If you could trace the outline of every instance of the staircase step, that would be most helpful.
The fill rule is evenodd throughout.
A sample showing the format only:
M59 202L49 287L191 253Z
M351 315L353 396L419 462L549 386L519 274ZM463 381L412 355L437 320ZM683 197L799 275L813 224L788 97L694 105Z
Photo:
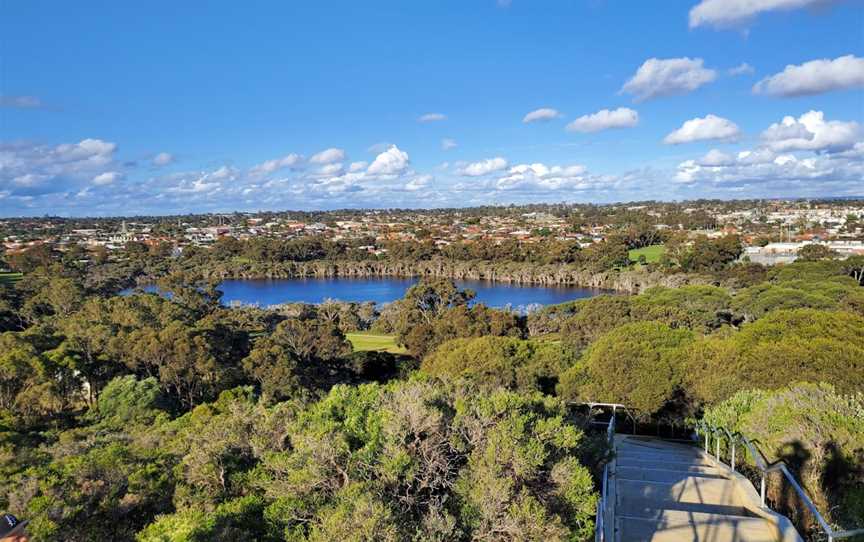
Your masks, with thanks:
M768 521L760 518L732 515L692 513L665 510L661 513L657 519L622 517L616 519L617 540L624 542L772 542L777 542L777 533Z
M686 511L724 514L747 515L739 496L735 482L721 478L710 478L694 476L686 476L675 482L665 482L625 479L618 475L615 480L618 503L616 513L628 516L645 517L646 511L658 509L668 509Z
M696 466L679 469L657 468L647 468L637 467L617 466L614 473L618 477L624 479L663 482L679 482L688 477L696 477L725 479L726 475L718 469L710 467L702 467Z
M711 462L711 459L703 455L675 453L659 453L653 452L649 453L641 452L636 452L628 450L618 450L615 457L642 460L664 461L687 462Z
M707 458L699 458L688 460L670 459L672 460L638 458L633 456L620 456L616 458L616 465L620 466L644 468L652 469L653 468L666 468L674 470L681 469L686 469L690 467L695 467L716 468L716 464L711 460Z

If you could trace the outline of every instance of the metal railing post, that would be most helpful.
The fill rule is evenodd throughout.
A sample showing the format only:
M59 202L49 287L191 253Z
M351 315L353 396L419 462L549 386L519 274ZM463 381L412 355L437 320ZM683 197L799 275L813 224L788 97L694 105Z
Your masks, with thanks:
M760 492L761 498L761 503L764 508L766 505L766 480L767 472L763 470L762 472Z
M730 440L731 452L731 458L730 465L733 471L735 470L736 449L735 442L734 440Z
M759 491L762 508L770 509L767 503L767 478L769 473L776 471L780 472L798 495L805 506L812 513L825 536L828 542L835 542L855 536L864 535L864 529L842 530L835 530L822 515L816 506L783 461L770 463L754 443L745 436L737 432L733 433L723 427L715 427L708 425L704 420L696 422L695 429L698 441L702 441L700 431L704 433L705 454L711 456L711 437L715 439L714 453L721 464L720 443L719 432L724 432L728 440L730 459L729 466L735 472L737 460L737 443L741 444L745 454L742 462L746 463L746 455L748 451L761 474Z

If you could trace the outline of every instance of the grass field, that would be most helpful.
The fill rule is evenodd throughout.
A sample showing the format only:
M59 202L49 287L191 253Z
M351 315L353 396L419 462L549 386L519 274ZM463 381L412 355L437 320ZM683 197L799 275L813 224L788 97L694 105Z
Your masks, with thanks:
M644 255L647 263L655 263L659 262L665 250L664 245L651 245L651 246L635 249L629 251L629 257L631 261L638 262L640 255Z
M22 275L21 273L0 273L0 285L9 285L13 284L21 279Z
M392 335L382 335L367 333L349 333L345 335L351 343L355 352L370 351L383 351L398 354L403 354L407 352L405 348L401 347L396 344L396 337Z

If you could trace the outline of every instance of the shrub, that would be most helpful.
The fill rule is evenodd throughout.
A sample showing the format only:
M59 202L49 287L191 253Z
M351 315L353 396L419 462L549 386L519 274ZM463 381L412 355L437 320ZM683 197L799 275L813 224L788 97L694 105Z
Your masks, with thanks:
M782 459L790 466L824 515L845 528L864 527L864 493L860 490L864 482L864 394L842 396L831 385L803 383L772 391L741 391L705 412L705 420L740 432L752 440L757 440L761 451L772 461ZM777 475L770 477L769 498L805 527L814 519L804 516L805 508L793 492L784 487Z

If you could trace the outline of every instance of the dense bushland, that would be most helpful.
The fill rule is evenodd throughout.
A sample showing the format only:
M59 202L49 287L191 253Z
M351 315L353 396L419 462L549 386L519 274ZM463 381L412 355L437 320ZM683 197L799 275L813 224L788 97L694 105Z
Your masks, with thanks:
M726 261L735 253L734 242L679 243L668 266L691 266L700 284L652 288L639 295L604 295L524 314L486 307L448 279L425 279L389 306L332 302L267 309L222 307L214 284L146 252L135 255L138 269L158 270L160 289L168 294L109 295L116 283L103 263L83 264L59 254L33 254L23 280L0 289L0 506L29 519L39 540L454 540L583 540L591 537L596 475L606 450L579 428L583 420L567 409L566 401L601 400L629 404L642 419L679 423L704 412L758 438L770 454L788 459L837 522L852 522L862 507L861 405L857 394L864 392L864 317L861 284L864 259L804 261L770 270ZM394 335L410 354L353 353L345 332L370 329Z

